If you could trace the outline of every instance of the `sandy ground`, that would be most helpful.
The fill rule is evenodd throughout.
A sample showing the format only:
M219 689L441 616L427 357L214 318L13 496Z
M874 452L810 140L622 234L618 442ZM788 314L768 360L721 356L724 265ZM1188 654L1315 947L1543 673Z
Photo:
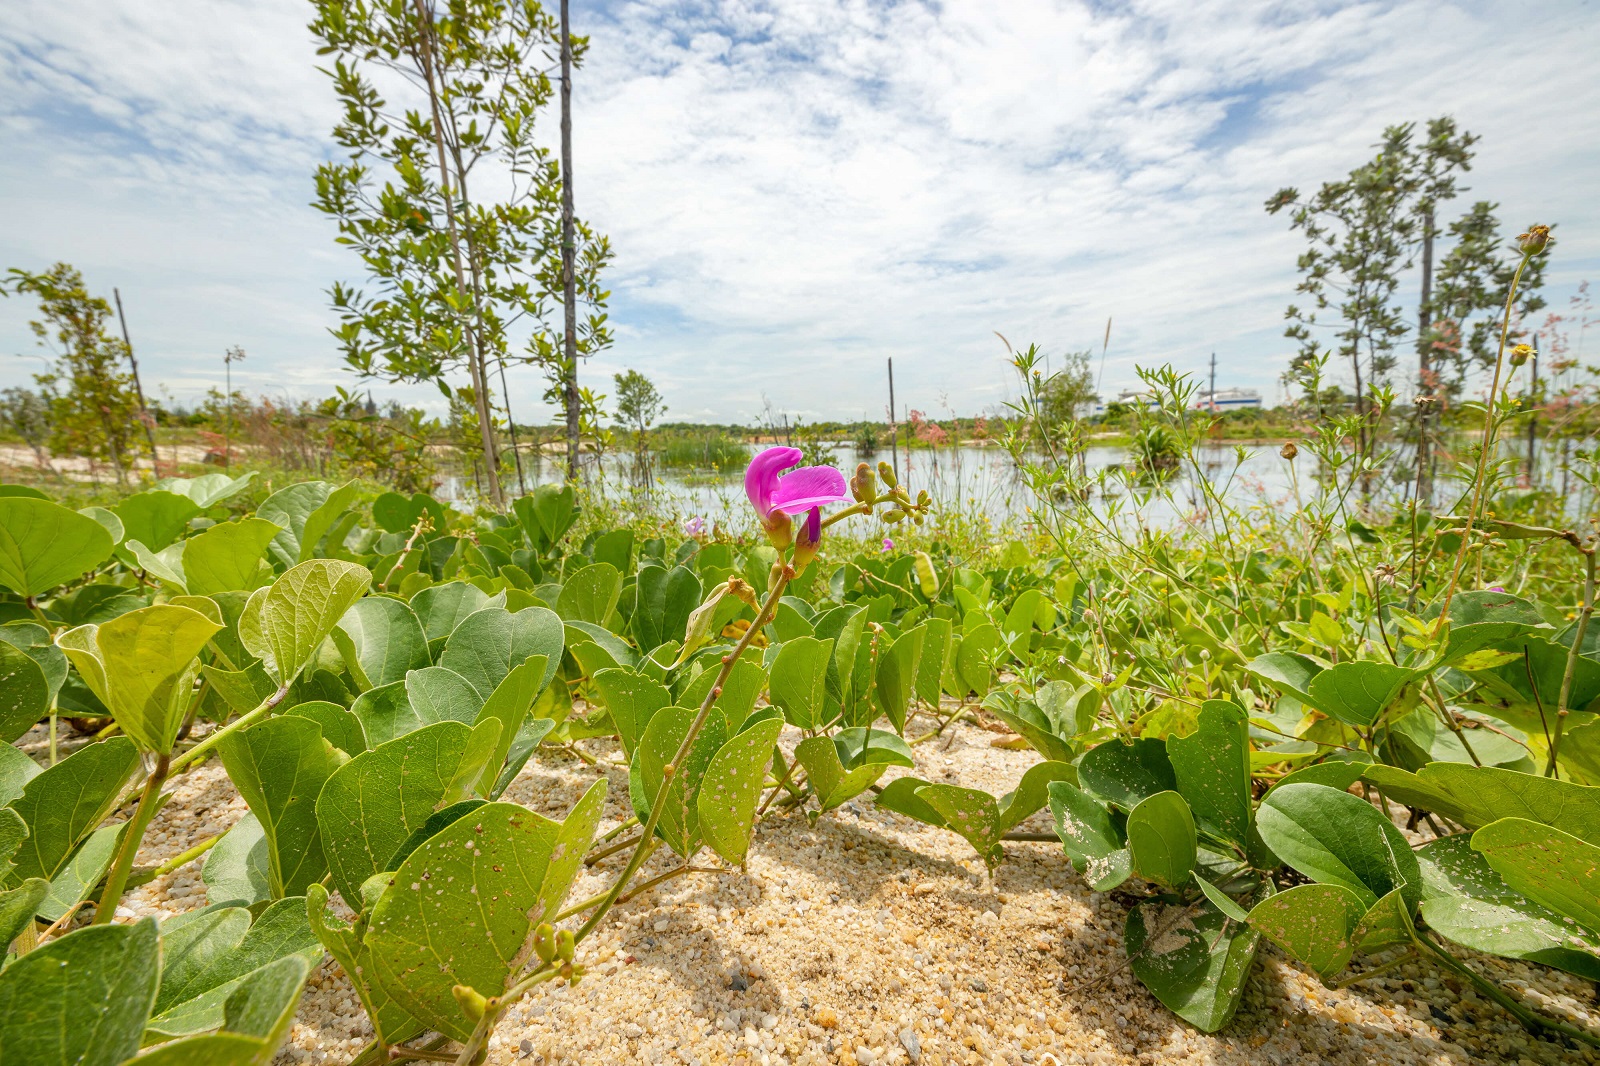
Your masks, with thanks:
M1173 1017L1128 973L1120 943L1126 896L1088 892L1052 844L1012 843L992 885L975 854L959 837L881 810L862 798L810 825L804 813L772 815L759 826L747 871L682 877L619 907L580 952L592 971L576 989L544 987L509 1013L492 1041L491 1063L600 1063L890 1066L931 1064L1200 1063L1600 1063L1600 1055L1533 1039L1496 1007L1450 976L1428 966L1406 967L1347 991L1329 991L1265 942L1238 1016L1223 1034L1204 1036ZM371 1034L343 972L330 960L314 973L280 1063L346 1063ZM152 827L138 861L152 865L228 827L246 808L214 760L185 776ZM916 747L920 776L1004 792L1036 758L1031 752L992 748L993 733L958 725L951 739ZM602 772L611 781L605 829L626 818L626 771L616 766L591 767L564 753L540 752L507 796L558 818ZM1536 1006L1580 1024L1600 1025L1596 986L1560 973L1489 958L1472 962L1526 993ZM130 893L118 916L176 913L206 904L197 862ZM620 854L579 877L573 900L602 890L626 857ZM597 741L587 748L604 762L617 758L613 745ZM668 868L659 854L645 872ZM1046 814L1023 828L1045 829Z

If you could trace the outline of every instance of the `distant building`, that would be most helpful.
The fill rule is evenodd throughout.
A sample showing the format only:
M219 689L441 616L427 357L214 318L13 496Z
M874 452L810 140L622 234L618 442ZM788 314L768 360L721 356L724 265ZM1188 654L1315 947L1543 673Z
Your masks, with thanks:
M1105 415L1111 406L1118 405L1125 407L1143 407L1151 405L1156 402L1154 394L1148 390L1122 389L1115 400L1108 403L1097 399L1093 406L1093 415Z
M1223 411L1247 409L1260 409L1265 406L1258 390L1242 388L1217 389L1214 394L1209 391L1201 391L1195 396L1194 409Z

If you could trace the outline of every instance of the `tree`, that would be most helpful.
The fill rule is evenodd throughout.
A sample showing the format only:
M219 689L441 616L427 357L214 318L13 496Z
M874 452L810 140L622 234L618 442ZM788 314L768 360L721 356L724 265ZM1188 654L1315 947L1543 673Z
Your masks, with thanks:
M1407 206L1414 177L1409 149L1395 139L1392 127L1377 155L1340 181L1324 183L1315 195L1305 200L1294 187L1279 190L1264 206L1270 215L1291 207L1291 229L1303 232L1310 245L1297 262L1302 278L1295 290L1311 298L1309 310L1291 304L1284 315L1291 322L1284 334L1301 345L1290 374L1298 379L1324 346L1313 331L1329 328L1334 330L1335 354L1349 365L1354 379L1356 412L1360 417L1358 446L1364 453L1369 435L1367 389L1385 382L1394 364L1394 347L1407 328L1395 302L1399 271L1403 268L1417 225Z
M329 293L342 322L335 331L349 365L362 376L398 381L433 381L450 398L449 375L466 371L492 504L502 506L490 367L499 368L503 394L506 362L538 362L551 374L559 371L560 329L549 321L563 287L558 165L535 137L536 120L553 98L548 68L561 48L557 22L535 1L457 0L437 10L425 0L316 0L316 17L309 27L336 61L329 73L344 110L333 137L350 152L350 162L325 164L317 169L315 206L336 219L342 243L358 251L377 291L373 295L339 283ZM575 223L576 292L590 312L578 332L576 351L585 356L611 343L598 276L611 255L608 241L580 222ZM393 104L378 91L378 77L405 96ZM528 339L514 352L512 333L526 329ZM579 55L588 42L572 41Z
M1062 358L1062 368L1044 379L1039 398L1040 432L1055 440L1061 437L1061 426L1078 421L1086 407L1094 403L1096 399L1093 373L1091 369L1092 351L1085 350L1065 353Z
M11 430L32 449L40 469L55 473L49 458L48 443L52 430L50 403L44 395L28 389L12 387L0 391L0 426Z
M648 438L650 428L667 409L657 388L647 377L634 369L613 375L616 388L615 416L632 433L636 468L643 482L648 486L650 482Z
M127 484L127 460L143 408L127 370L127 346L123 340L112 336L105 327L114 313L108 301L88 294L81 272L66 263L57 263L41 275L13 268L0 291L33 295L39 300L42 318L29 323L40 344L55 355L56 370L36 377L50 406L50 448L58 454L75 454L112 463L120 484Z
M1480 200L1460 219L1450 225L1449 232L1455 243L1442 261L1432 302L1437 318L1430 336L1431 357L1437 370L1440 386L1448 398L1460 395L1472 370L1492 370L1496 359L1505 298L1520 258L1510 242L1501 239L1495 203ZM1547 256L1534 256L1525 266L1514 305L1509 343L1515 343L1527 333L1524 323L1547 303L1540 293Z
M1481 138L1464 131L1458 132L1454 119L1444 115L1428 122L1425 140L1413 147L1410 142L1412 124L1391 128L1386 133L1386 141L1398 142L1401 151L1410 150L1411 185L1421 261L1417 335L1418 369L1417 439L1418 499L1432 499L1432 480L1429 424L1430 408L1434 405L1437 377L1431 359L1434 346L1433 316L1434 244L1438 235L1437 214L1439 204L1458 195L1455 172L1471 170L1472 146Z

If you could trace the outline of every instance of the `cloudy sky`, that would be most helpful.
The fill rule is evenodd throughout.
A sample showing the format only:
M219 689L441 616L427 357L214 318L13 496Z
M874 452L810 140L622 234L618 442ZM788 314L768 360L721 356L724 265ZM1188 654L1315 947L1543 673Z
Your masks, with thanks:
M1271 401L1291 347L1280 335L1300 243L1260 203L1280 185L1313 186L1359 163L1386 124L1447 113L1483 138L1467 197L1498 200L1510 234L1532 221L1558 221L1560 246L1548 272L1551 304L1562 307L1581 279L1600 274L1600 81L1592 73L1600 20L1593 4L1145 0L1127 2L783 0L572 0L574 27L595 41L574 93L578 210L612 238L615 347L584 369L590 380L635 367L658 382L676 420L749 420L764 402L800 418L881 416L885 357L894 357L899 398L911 407L968 414L999 406L1013 392L1001 341L1098 352L1108 316L1114 319L1103 391L1133 385L1135 364L1198 370L1217 352L1220 384L1258 387ZM75 263L99 292L120 287L146 379L187 400L220 383L225 348L246 348L235 387L298 399L353 383L329 337L328 284L359 279L359 264L334 244L332 224L308 206L313 168L333 154L334 98L316 63L303 0L18 0L0 28L0 267ZM0 385L21 384L37 367L25 300L0 300ZM543 416L537 371L513 370L512 398L519 421ZM378 384L373 392L438 407L438 392Z

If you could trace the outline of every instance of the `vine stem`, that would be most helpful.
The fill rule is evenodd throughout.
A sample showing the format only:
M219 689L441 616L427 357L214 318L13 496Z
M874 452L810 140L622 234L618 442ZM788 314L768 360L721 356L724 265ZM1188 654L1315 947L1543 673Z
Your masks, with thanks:
M126 885L137 850L159 803L160 791L168 776L172 765L171 755L164 753L158 757L154 768L147 778L134 814L123 830L121 843L115 860L106 877L105 887L92 924L102 925L110 922Z
M283 685L258 706L176 758L169 753L159 755L155 767L147 778L134 812L124 831L117 855L106 877L104 890L92 924L105 924L111 921L117 904L126 888L138 848L159 803L161 789L170 776L194 763L207 753L224 737L238 731L268 715L287 693L289 685ZM197 852L183 861L199 856Z
M1583 597L1572 644L1566 661L1558 699L1554 734L1551 740L1545 777L1557 776L1557 757L1566 719L1569 713L1568 703L1573 685L1577 663L1581 653L1587 628L1594 611L1597 573L1597 556L1600 552L1594 545L1586 549L1580 548L1586 555L1586 574Z
M1511 281L1506 305L1493 378L1485 407L1484 437L1481 443L1473 481L1473 492L1468 512L1460 534L1462 539L1443 600L1433 636L1437 638L1447 623L1450 604L1455 594L1470 546L1471 535L1481 503L1488 457L1494 443L1496 425L1494 409L1504 366L1504 358L1516 293L1524 270L1533 254L1525 251Z
M176 774L198 761L224 738L266 717L287 695L290 686L286 682L254 709L213 733L178 757L172 760L169 773Z
M575 934L575 941L581 943L594 929L616 903L655 846L655 831L676 775L703 727L735 664L773 613L787 586L797 575L792 566L784 565L756 618L741 636L731 652L723 657L718 675L672 760L663 770L663 781L654 798L637 844L628 864L595 906L594 911ZM548 962L534 973L515 984L502 995L489 1000L472 1033L455 1060L457 1066L472 1066L483 1050L501 1012L516 1002L533 986L556 977L557 973Z
M1556 1033L1600 1048L1600 1036L1540 1015L1527 1007L1493 982L1482 976L1420 933L1413 932L1413 940L1437 960L1466 978L1478 989L1510 1012L1527 1029L1534 1032L1544 1031Z

